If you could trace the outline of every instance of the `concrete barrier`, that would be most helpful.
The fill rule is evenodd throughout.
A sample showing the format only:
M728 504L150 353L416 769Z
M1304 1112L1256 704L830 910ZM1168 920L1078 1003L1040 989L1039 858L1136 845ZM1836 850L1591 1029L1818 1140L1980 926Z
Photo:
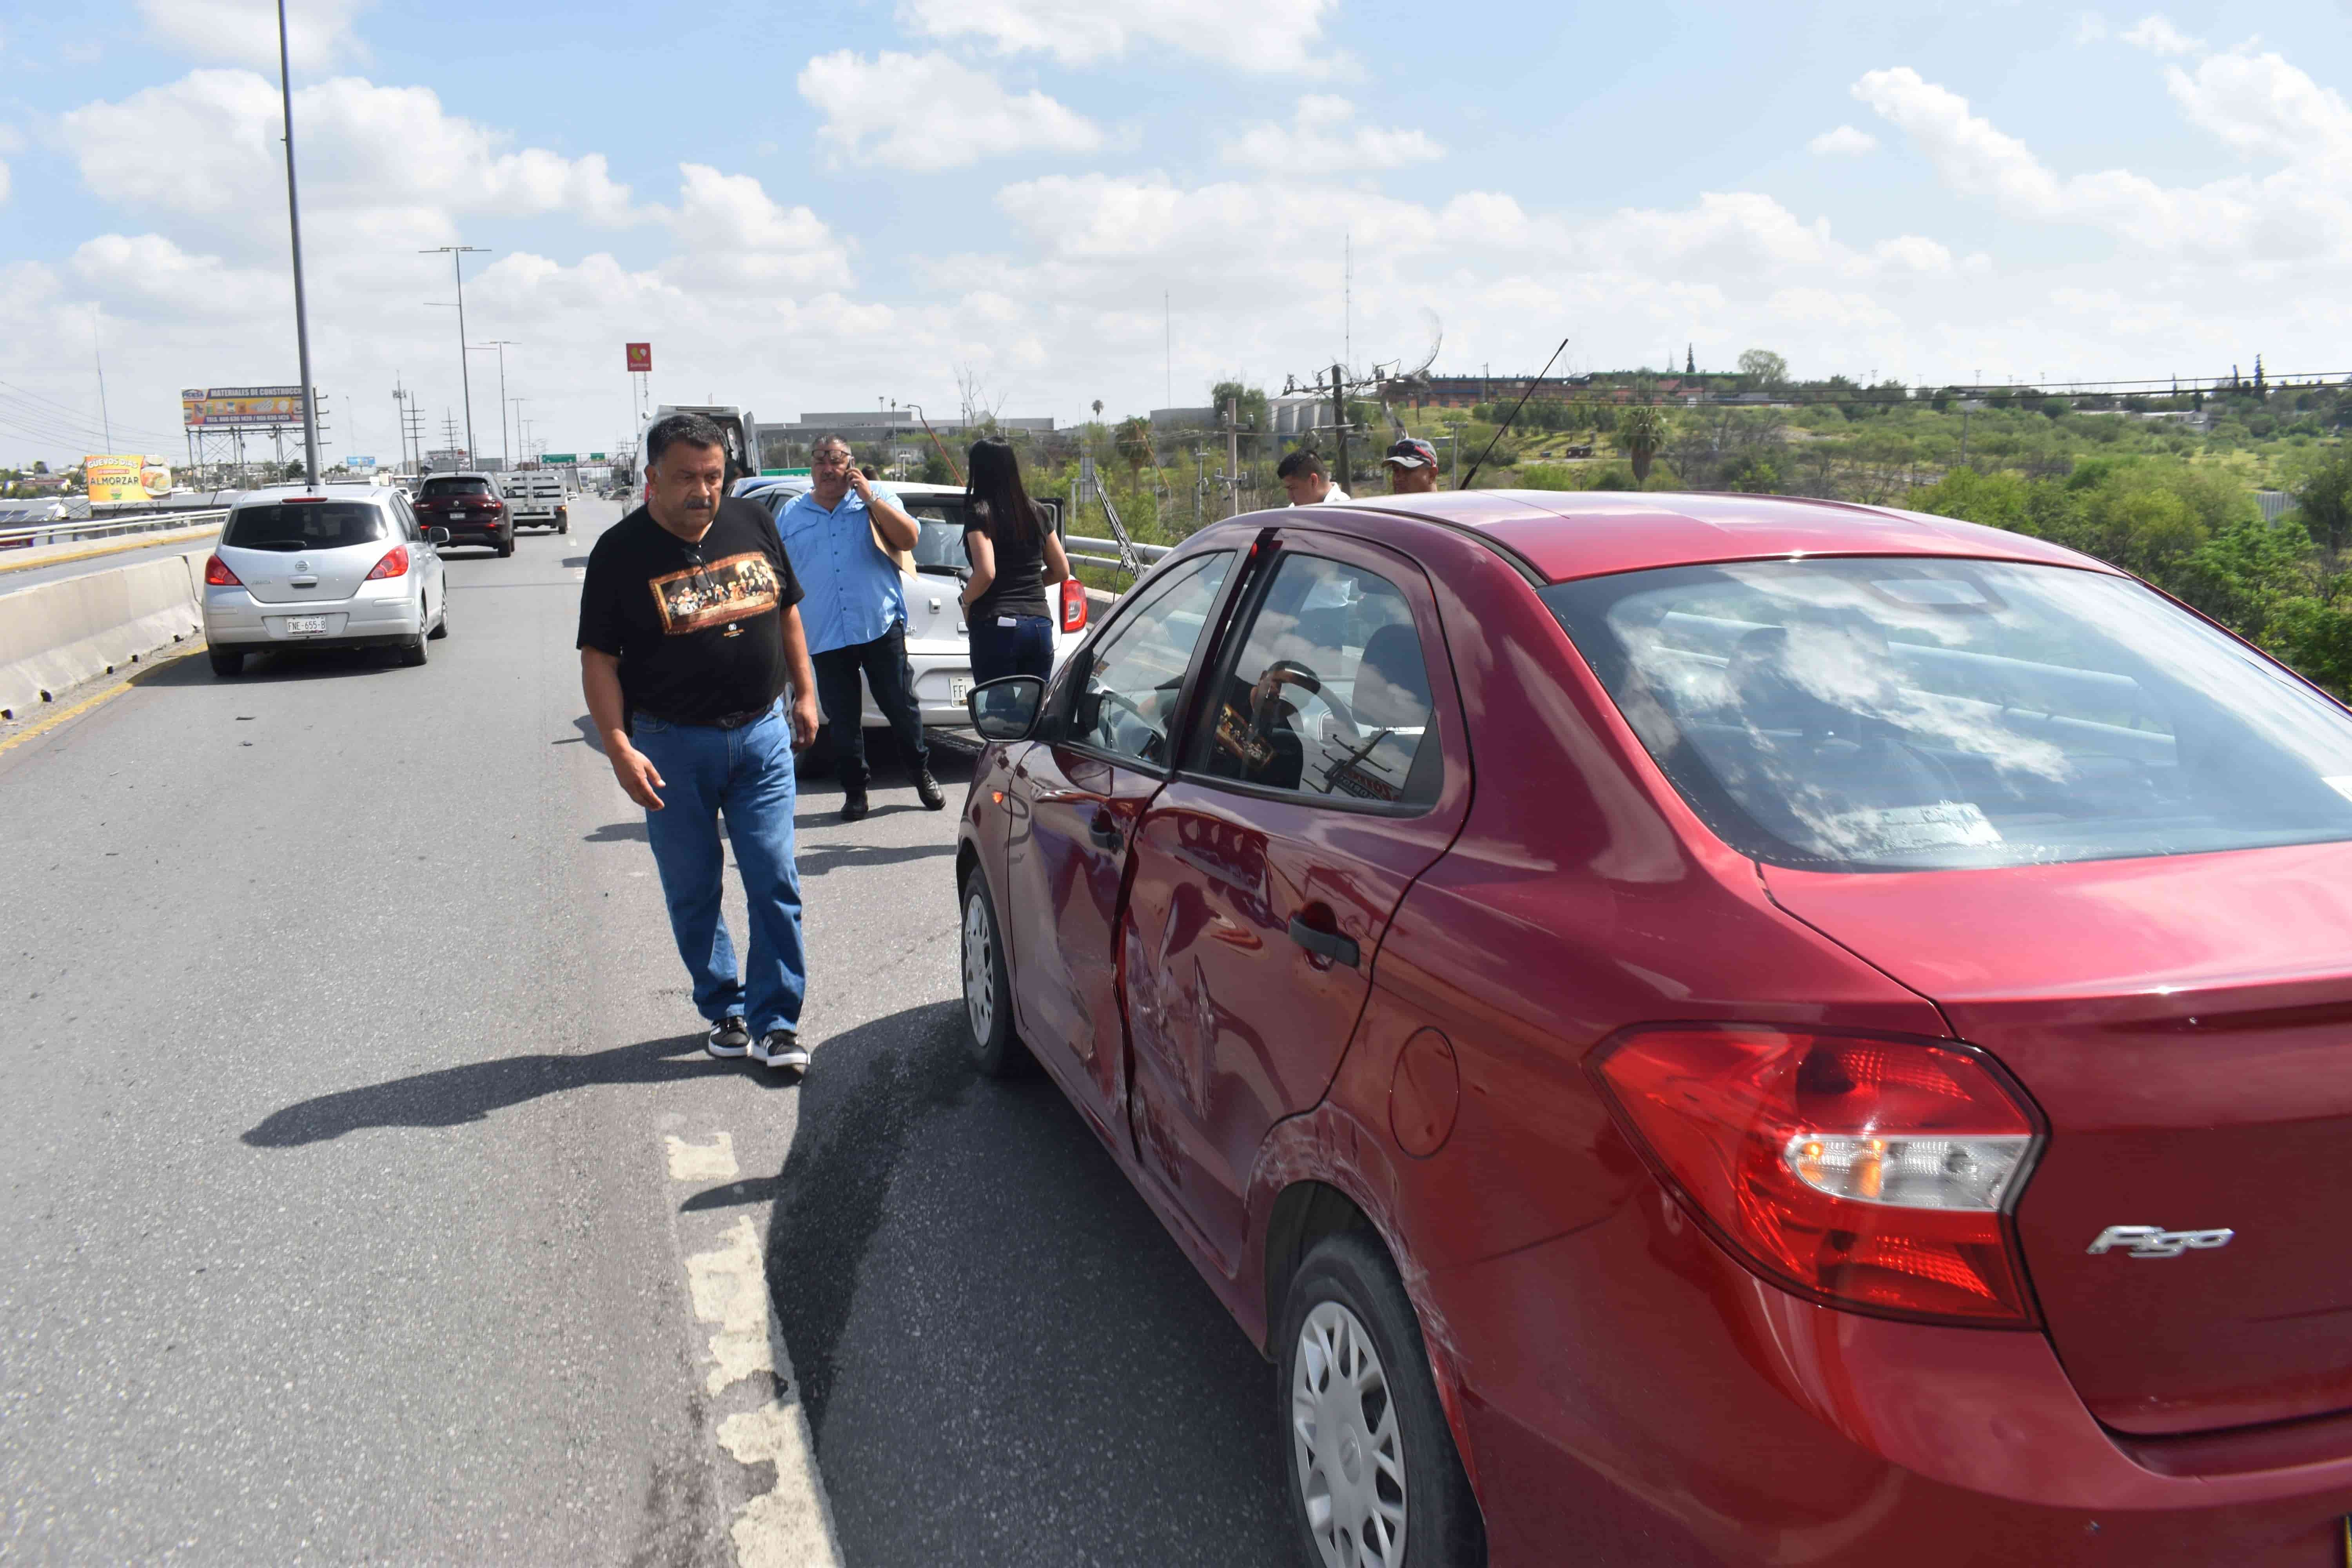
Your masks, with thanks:
M46 700L81 682L130 664L151 651L201 635L201 561L194 556L176 555L53 582L0 595L0 715L21 721Z

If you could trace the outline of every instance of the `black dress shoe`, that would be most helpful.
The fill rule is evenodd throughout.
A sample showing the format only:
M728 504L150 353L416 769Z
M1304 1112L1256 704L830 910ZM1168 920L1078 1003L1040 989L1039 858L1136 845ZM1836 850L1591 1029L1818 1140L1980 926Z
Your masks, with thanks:
M857 821L868 816L869 805L866 793L862 789L846 794L838 813L843 821Z
M922 805L929 810L940 810L946 804L946 797L940 786L926 767L915 775L914 784Z

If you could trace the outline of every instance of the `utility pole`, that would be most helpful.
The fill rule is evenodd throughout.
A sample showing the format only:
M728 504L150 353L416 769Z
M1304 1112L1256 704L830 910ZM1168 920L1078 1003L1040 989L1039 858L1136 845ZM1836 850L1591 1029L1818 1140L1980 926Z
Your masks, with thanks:
M1344 485L1353 484L1353 477L1349 468L1348 440L1348 417L1345 373L1342 364L1335 363L1332 367L1332 389L1338 470Z
M1229 398L1226 406L1226 425L1228 439L1227 478L1229 517L1239 514L1238 398Z
M491 340L482 345L475 345L478 352L482 349L496 349L499 363L501 422L501 457L511 468L512 462L511 451L508 444L506 411L507 399L503 358L503 346L519 346L519 340Z
M285 0L278 0L278 41L280 46L281 86L298 347L298 359L303 408L307 483L315 487L320 478L319 445L309 345L290 95L290 71Z
M507 400L513 405L518 441L523 449L523 460L529 461L529 442L523 432L524 421L520 412L520 405L532 399L526 396ZM502 412L502 429L504 423L504 416Z
M94 306L92 317L93 352L105 437L110 453L113 451L110 420L103 377L102 355L100 351L99 328L100 318L100 309Z
M457 293L456 303L459 331L461 378L466 413L466 451L468 464L478 461L478 454L475 449L470 401L470 363L467 358L462 289L462 255L469 253L488 253L488 248L467 246L444 246L419 250L420 254L447 253L451 255Z

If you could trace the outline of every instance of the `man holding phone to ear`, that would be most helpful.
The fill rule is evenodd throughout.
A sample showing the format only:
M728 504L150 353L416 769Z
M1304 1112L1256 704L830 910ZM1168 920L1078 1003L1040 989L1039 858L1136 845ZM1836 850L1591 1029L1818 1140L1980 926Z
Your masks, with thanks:
M700 415L677 414L656 422L646 437L646 502L596 541L583 577L578 639L586 706L620 785L642 807L677 949L692 980L694 1003L709 1026L707 1050L714 1058L750 1056L772 1068L803 1069L809 1060L796 1036L807 981L793 840L794 751L814 740L817 720L814 677L796 607L803 593L789 556L763 509L726 496L728 462L719 427ZM750 907L749 950L740 974L721 912L725 857L717 820L723 812Z

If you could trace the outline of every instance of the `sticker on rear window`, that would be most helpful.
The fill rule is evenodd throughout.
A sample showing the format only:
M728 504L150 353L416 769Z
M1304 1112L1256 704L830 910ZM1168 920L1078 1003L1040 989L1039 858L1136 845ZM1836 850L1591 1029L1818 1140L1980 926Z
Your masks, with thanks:
M1976 804L1964 802L1939 802L1923 805L1864 809L1828 816L1821 826L1833 841L1872 854L1900 854L1932 849L1996 846L2003 842L2002 836Z

